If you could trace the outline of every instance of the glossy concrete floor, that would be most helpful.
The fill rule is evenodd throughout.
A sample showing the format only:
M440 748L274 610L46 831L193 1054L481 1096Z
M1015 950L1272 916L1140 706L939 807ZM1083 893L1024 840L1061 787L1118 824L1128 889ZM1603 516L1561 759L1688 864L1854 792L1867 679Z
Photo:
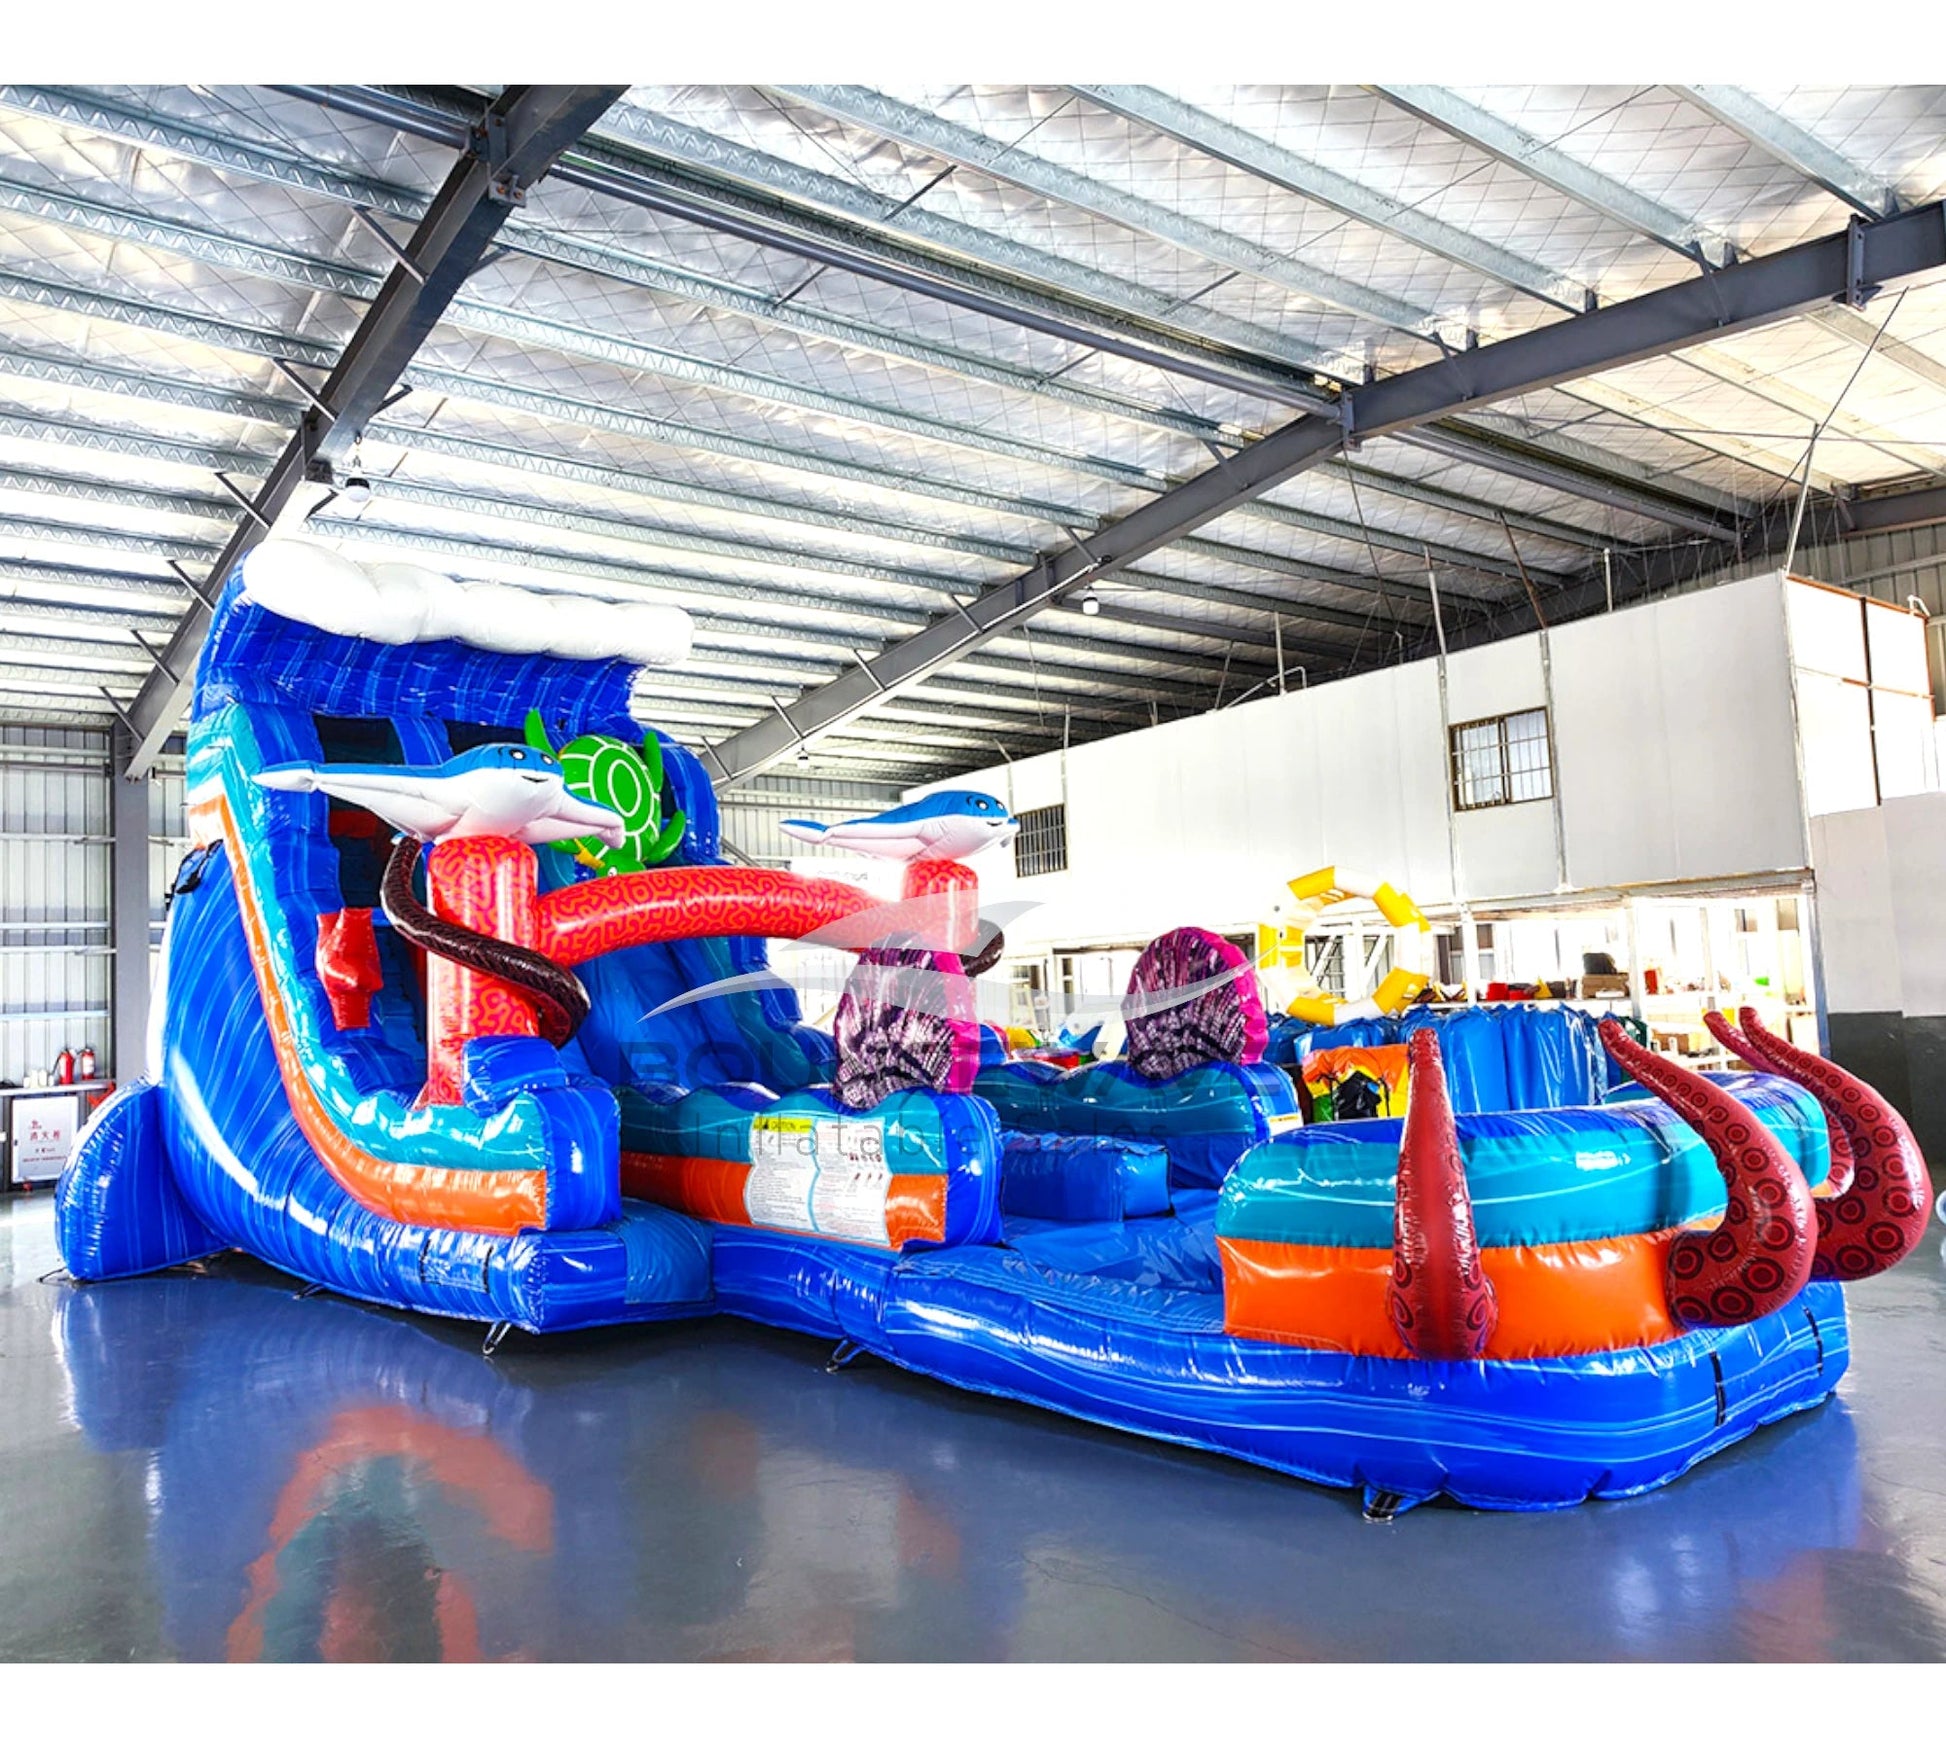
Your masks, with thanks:
M1836 1401L1760 1435L1650 1498L1527 1517L1424 1508L1382 1528L1362 1522L1357 1499L934 1386L874 1363L827 1375L825 1345L723 1321L509 1343L483 1359L477 1331L292 1294L293 1284L246 1260L87 1290L37 1280L57 1266L45 1197L0 1202L0 1659L1830 1659L1946 1657L1946 1279L1935 1226L1917 1258L1854 1294L1854 1366Z

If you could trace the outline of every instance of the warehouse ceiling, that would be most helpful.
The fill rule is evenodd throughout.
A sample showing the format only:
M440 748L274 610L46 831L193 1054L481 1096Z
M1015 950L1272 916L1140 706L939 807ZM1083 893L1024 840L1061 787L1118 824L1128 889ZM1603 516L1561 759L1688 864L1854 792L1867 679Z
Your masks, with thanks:
M1355 388L1936 199L1946 190L1946 87L956 87L634 87L505 222L307 524L361 558L401 557L466 576L686 606L698 630L691 662L641 678L637 714L700 749L714 747L965 606ZM1681 581L1774 543L1808 474L1809 533L1882 488L1932 487L1946 471L1946 276L1929 273L1854 307L1842 303L1364 442L939 661L809 736L802 764L827 778L912 783L1262 694L1421 653L1433 634L1432 573L1447 636L1465 641ZM0 713L51 723L109 722L135 702L238 522L451 170L486 88L0 88Z

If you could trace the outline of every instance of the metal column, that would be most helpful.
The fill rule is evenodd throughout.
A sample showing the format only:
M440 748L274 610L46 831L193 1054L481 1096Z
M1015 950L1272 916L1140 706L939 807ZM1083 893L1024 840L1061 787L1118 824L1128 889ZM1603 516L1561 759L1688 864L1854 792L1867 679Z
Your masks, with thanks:
M124 777L135 747L133 735L117 729L108 779L111 787L112 1005L113 1040L107 1072L124 1085L145 1073L151 966L150 779Z

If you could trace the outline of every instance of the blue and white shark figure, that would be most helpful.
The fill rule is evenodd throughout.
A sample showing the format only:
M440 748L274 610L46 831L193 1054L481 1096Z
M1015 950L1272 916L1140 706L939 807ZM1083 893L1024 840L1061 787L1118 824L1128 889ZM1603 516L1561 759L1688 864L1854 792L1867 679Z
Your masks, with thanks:
M922 859L956 860L1013 840L1019 823L999 800L982 792L942 791L885 812L828 825L806 820L780 821L781 831L800 841L832 846L845 851L904 861Z
M374 814L399 831L431 842L458 837L502 836L533 845L593 835L612 848L622 844L626 825L615 810L577 798L567 791L560 762L540 750L512 744L486 744L435 767L341 764L317 766L295 763L271 766L256 775L256 782L270 789L304 793L320 791Z

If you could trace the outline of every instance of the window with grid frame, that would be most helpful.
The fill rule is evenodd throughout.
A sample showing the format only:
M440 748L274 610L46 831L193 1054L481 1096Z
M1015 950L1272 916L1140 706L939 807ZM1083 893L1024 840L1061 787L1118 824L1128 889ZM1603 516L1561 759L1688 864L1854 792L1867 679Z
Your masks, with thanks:
M1454 807L1461 812L1545 799L1554 795L1549 723L1545 708L1534 709L1452 726L1450 733L1451 778Z
M1023 877L1064 871L1068 864L1065 828L1065 804L1021 811L1018 815L1019 829L1013 843L1016 876Z

